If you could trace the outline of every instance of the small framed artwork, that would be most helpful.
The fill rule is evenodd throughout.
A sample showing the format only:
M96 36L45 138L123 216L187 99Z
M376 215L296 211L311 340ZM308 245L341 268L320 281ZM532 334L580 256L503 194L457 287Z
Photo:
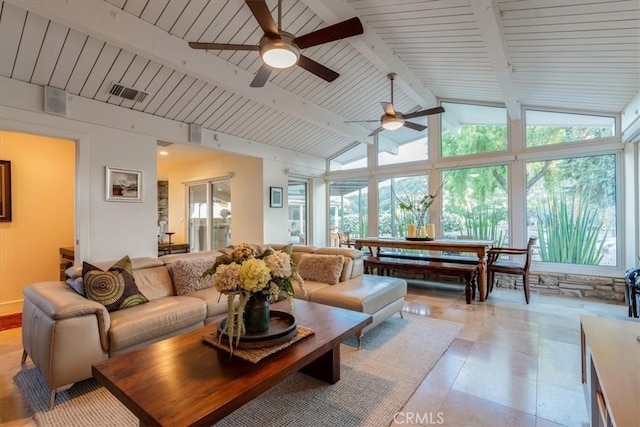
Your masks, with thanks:
M131 170L106 167L106 201L142 202L142 171Z
M11 161L0 160L0 222L10 222L12 219L11 192Z
M283 206L283 188L281 187L270 187L270 207L277 208L282 208Z

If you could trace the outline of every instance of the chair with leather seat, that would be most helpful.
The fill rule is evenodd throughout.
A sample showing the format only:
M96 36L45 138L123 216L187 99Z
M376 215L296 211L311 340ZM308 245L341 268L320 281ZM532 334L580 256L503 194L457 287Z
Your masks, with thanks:
M493 284L496 273L518 275L523 277L523 285L526 303L529 304L530 297L529 282L529 271L531 262L532 250L533 245L537 242L537 237L530 237L526 248L493 247L488 253L487 270L487 288L486 297L488 298L489 294L493 289ZM509 259L500 258L503 255L510 255Z

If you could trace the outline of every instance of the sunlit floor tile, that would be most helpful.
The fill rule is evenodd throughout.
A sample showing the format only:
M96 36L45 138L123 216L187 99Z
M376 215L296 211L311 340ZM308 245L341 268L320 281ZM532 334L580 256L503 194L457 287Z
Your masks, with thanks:
M442 425L447 426L456 426L493 427L507 426L512 427L535 427L535 416L518 410L514 409L456 390L451 390L442 404L440 408L444 422Z
M566 426L589 426L584 393L578 389L569 389L541 382L538 385L537 412L537 416Z
M553 422L542 418L536 417L536 427L565 427L564 425Z
M481 333L476 342L513 350L534 355L538 355L538 337L537 333L532 333L504 330L499 330L490 328Z
M496 346L485 342L477 342L469 352L466 361L483 370L500 370L513 375L536 379L538 374L538 356L518 351L513 349Z
M411 425L420 425L432 420L436 420L441 405L451 388L427 381L423 381L414 394L404 407L394 417L394 421L390 426Z
M538 378L539 382L543 382L548 384L570 389L581 390L582 388L581 377L581 362L579 359L577 363L573 361L570 363L554 359L539 357L538 362Z
M444 386L449 387L454 383L458 375L464 364L464 360L461 359L454 356L451 356L444 354L428 374L426 378L427 381Z
M539 349L538 353L539 357L548 358L565 362L570 363L580 364L581 359L580 344L571 344L563 342L542 338L539 339Z
M553 325L548 325L540 325L538 334L540 338L563 342L565 343L579 345L580 343L580 334L579 329L562 327Z
M467 361L458 375L452 388L498 404L534 415L536 414L536 379L511 374L506 370L502 370L498 367L488 370L486 364L477 364Z
M446 351L447 356L453 357L464 360L466 359L470 351L474 345L473 341L468 340L458 337L453 341Z

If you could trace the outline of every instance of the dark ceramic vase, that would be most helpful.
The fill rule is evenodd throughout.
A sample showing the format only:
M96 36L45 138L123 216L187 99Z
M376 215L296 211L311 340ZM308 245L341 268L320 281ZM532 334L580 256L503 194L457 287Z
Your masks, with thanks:
M249 299L245 307L244 317L244 321L246 333L257 333L266 331L269 329L270 317L270 303L254 293Z

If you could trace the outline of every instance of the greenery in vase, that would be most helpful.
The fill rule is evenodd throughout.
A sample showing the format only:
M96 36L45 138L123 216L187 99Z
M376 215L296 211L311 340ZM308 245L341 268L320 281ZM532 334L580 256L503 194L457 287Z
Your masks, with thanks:
M228 307L227 319L224 332L229 336L229 345L233 349L233 337L239 343L240 337L245 333L244 324L244 313L246 304L252 296L268 301L276 301L281 294L286 296L291 310L293 309L294 282L306 294L304 282L299 273L297 267L287 250L275 250L268 248L260 255L253 244L244 243L231 247L229 252L216 258L214 265L202 275L213 275L213 285L222 294L226 294ZM236 305L236 296L238 300Z
M402 199L396 195L399 201L399 208L403 211L407 212L413 215L416 226L426 225L425 220L429 209L437 195L429 195L431 194L420 195L404 194Z

